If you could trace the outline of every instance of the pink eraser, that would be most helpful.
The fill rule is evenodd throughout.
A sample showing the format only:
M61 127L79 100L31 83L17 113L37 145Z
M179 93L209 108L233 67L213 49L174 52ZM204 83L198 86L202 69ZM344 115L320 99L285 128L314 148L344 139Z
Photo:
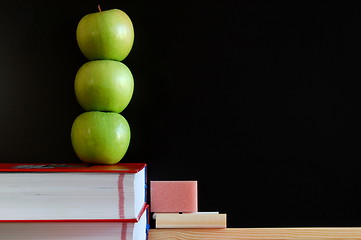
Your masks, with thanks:
M151 181L150 184L151 212L165 212L169 213L188 212L198 212L197 187L197 181Z

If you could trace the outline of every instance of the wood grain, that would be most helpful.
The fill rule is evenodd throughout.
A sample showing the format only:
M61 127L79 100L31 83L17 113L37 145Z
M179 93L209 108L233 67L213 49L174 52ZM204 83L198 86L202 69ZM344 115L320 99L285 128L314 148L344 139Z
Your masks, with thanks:
M227 228L226 219L226 214L188 214L158 213L156 216L156 228Z
M210 240L217 239L228 240L232 239L247 240L279 240L300 239L304 240L308 239L327 240L361 240L361 228L227 228L225 229L151 229L149 233L149 240L190 240L188 239L197 240L201 240L206 239Z

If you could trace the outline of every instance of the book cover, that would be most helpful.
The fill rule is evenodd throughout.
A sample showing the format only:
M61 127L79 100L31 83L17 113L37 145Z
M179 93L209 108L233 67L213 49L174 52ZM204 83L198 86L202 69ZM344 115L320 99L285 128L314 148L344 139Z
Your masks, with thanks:
M104 165L82 164L33 164L11 163L0 163L0 172L104 172L127 173L136 173L140 171L146 167L146 163L120 163L112 165Z

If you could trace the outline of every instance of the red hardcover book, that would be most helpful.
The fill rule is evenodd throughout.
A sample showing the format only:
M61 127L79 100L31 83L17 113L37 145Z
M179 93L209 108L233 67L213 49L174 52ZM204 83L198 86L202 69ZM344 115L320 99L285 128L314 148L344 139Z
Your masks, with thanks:
M6 164L4 163L0 165L0 220L8 221L12 220L16 221L21 220L50 220L54 219L59 220L95 220L97 219L108 220L136 219L144 206L146 197L145 191L146 177L146 164L140 163L122 163L114 165L61 164Z
M0 172L104 172L127 173L136 173L142 170L146 167L146 163L120 163L112 165L103 165L81 164L31 164L9 163L0 163Z
M89 219L65 220L67 219L57 220L54 219L50 220L0 220L0 239L14 239L45 240L101 240L147 240L148 220L148 205L144 205L137 218L133 219Z

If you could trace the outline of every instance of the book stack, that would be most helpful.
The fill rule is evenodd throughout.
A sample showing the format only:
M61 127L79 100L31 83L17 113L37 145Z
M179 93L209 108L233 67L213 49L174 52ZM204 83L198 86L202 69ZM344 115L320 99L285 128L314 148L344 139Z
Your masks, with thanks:
M151 181L150 185L151 211L155 220L155 228L150 233L149 239L178 239L173 236L174 233L182 232L182 230L188 231L189 229L206 231L210 232L213 230L226 229L227 225L226 220L226 214L220 214L217 212L205 212L207 213L198 212L198 204L197 181ZM186 237L180 239L195 239L196 235L192 235L188 238Z
M0 164L0 239L73 240L86 240L90 239L115 240L123 239L128 240L145 240L147 233L147 210L145 185L146 181L146 164L140 164L122 163L113 165L94 165L78 164L48 165Z

